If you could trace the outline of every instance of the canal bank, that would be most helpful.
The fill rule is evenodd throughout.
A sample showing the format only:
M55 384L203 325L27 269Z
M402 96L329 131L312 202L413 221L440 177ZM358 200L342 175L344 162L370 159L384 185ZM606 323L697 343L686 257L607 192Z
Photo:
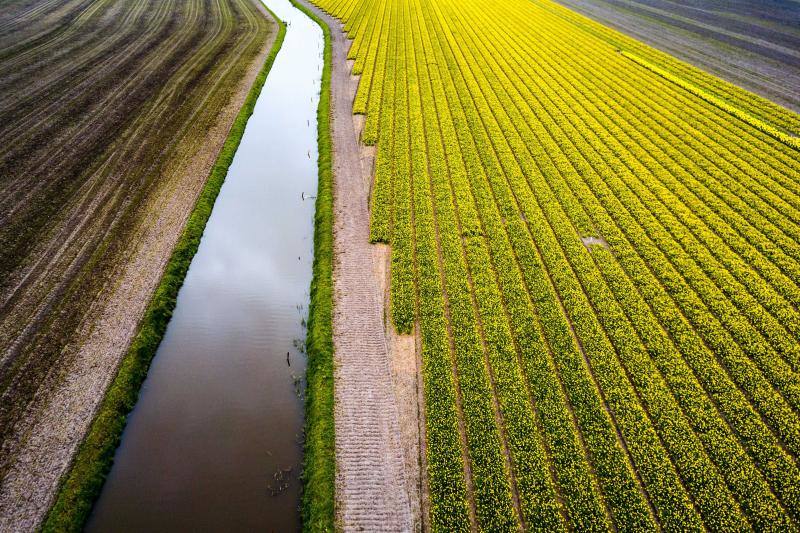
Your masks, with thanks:
M230 170L217 200L204 194L195 211L213 209L196 254L177 299L177 305L116 455L115 464L89 523L89 529L166 529L178 527L244 529L274 525L276 529L297 528L303 404L296 394L303 375L303 317L307 308L313 249L313 220L317 165L316 119L323 60L322 31L286 1L268 2L279 19L287 21L288 33L244 132L237 152L235 144L227 155ZM93 429L76 462L50 518L64 518L58 511L87 497L87 488L102 481L97 445L104 439L91 440ZM162 283L147 318L167 321L170 307L161 305L181 279L170 279L176 259L188 261L192 254L191 246L178 246ZM122 368L124 390L146 369L146 354L133 354L133 369ZM144 351L159 331L146 322L131 352ZM106 417L120 419L131 400L122 393ZM75 470L83 470L84 484L75 481ZM56 529L64 520L49 520L48 524ZM80 463L91 463L89 475ZM191 230L196 211L186 230Z
M245 130L178 297L177 305L115 455L114 465L87 525L87 531L128 530L251 530L266 527L286 531L298 528L303 410L300 395L305 364L302 347L313 256L313 218L317 176L316 115L322 65L322 35L318 28L286 0L270 0L267 5L287 26L285 39Z

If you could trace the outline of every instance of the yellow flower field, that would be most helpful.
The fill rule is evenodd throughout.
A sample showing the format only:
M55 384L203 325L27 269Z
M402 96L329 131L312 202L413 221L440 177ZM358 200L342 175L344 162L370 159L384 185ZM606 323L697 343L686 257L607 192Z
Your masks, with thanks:
M377 147L372 203L371 239L391 244L391 318L400 333L421 333L431 525L435 531L544 529L551 530L787 530L800 524L800 156L799 116L546 0L316 0L320 7L343 21L353 42L350 55L361 78L353 112L367 115L362 140Z

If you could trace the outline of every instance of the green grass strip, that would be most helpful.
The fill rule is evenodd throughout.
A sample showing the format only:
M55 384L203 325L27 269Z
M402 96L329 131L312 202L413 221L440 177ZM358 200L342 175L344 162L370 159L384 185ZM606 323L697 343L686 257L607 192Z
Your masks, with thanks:
M315 219L313 277L311 285L307 340L307 379L303 490L301 509L303 531L335 531L335 456L333 336L332 331L333 289L333 176L330 96L332 45L330 27L306 6L294 0L290 0L292 4L320 26L324 35L324 61L321 83L321 92L317 111L318 127L318 186Z
M63 478L54 503L49 512L42 527L44 532L80 531L88 518L94 503L99 496L106 477L109 472L127 420L127 415L135 406L140 389L172 315L180 288L198 247L207 222L261 91L284 39L286 27L270 10L280 29L264 65L255 80L241 108L173 252L131 344L68 471Z

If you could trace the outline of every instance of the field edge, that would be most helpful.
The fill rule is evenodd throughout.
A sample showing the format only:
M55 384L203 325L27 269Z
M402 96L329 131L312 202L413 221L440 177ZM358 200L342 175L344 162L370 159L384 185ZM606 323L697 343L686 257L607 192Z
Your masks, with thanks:
M120 442L128 414L134 407L151 362L163 337L176 304L177 296L199 244L216 199L224 182L262 88L283 42L286 30L285 24L264 5L278 27L278 31L268 55L229 131L228 135L173 251L132 341L69 468L63 476L53 502L40 529L49 532L82 530L113 463L115 451Z
M314 255L306 345L307 353L304 456L302 482L301 518L303 531L333 531L335 527L335 456L333 326L332 322L333 302L333 175L330 92L332 48L330 27L306 6L296 0L289 0L293 5L321 27L324 38L323 67L319 102L317 111L318 151L318 187L314 223Z

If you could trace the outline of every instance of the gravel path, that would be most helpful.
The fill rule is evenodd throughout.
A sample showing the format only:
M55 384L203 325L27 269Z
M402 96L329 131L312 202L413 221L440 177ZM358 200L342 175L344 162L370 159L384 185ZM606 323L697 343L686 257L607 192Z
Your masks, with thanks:
M369 197L374 150L362 149L359 142L360 118L352 116L352 105L358 78L350 74L351 65L346 57L350 42L342 32L340 23L307 3L332 29L333 45L332 68L332 102L333 106L335 245L334 287L335 291L334 336L336 370L335 379L335 416L337 475L337 523L346 531L411 531L419 528L419 494L410 497L417 473L406 455L407 449L401 405L407 405L408 396L415 399L415 390L401 398L408 389L395 384L397 362L390 355L389 343L384 327L384 297L383 293L385 250L369 243Z

